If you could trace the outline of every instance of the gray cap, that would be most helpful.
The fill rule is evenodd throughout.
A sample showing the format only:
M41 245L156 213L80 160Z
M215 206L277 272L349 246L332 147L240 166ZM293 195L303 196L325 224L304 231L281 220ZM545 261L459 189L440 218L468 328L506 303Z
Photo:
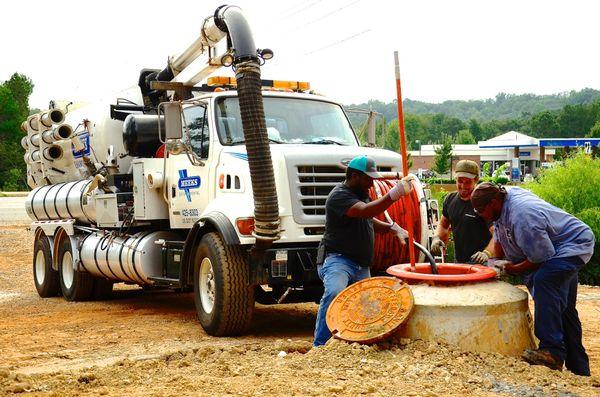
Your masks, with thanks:
M457 163L455 170L455 176L456 178L460 177L464 177L472 179L479 177L479 167L477 163L473 161L469 160L462 160Z

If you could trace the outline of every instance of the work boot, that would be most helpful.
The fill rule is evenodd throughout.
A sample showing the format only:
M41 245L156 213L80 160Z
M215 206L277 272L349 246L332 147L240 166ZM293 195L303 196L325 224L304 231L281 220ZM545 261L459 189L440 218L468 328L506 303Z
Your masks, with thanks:
M526 349L522 355L522 359L532 365L543 365L551 369L556 370L562 371L563 365L563 360L553 355L549 352L544 350L534 350Z

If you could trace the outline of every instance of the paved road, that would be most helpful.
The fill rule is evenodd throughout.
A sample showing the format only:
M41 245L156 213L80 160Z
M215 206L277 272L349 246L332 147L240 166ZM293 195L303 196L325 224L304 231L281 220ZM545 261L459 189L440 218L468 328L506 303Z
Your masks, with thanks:
M0 225L19 224L27 224L32 221L30 220L25 211L24 205L26 197L0 197Z

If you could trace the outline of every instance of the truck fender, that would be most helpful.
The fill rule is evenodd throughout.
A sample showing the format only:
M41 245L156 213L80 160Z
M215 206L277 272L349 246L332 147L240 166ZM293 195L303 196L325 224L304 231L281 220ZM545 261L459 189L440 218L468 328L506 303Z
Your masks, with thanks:
M54 247L54 242L55 236L53 235L47 235L43 229L39 227L35 228L34 241L36 241L40 238L45 237L49 240L49 245L51 249L50 251L50 255L52 259L52 266L51 264L52 269L57 271L58 270L56 264L54 263L54 259L55 255L53 247Z
M225 243L229 245L239 245L240 241L234 226L226 216L220 212L213 211L201 216L199 220L194 224L187 236L185 241L182 261L181 276L181 280L182 285L193 285L193 277L194 269L193 265L196 248L204 234L214 231L218 232L222 237Z
M75 271L80 271L85 270L81 264L79 253L80 253L79 246L79 241L78 237L74 235L70 235L64 228L60 227L55 233L54 237L53 246L53 251L52 255L53 259L53 269L58 271L58 249L63 238L64 239L69 239L71 244L72 249L73 263L73 267Z

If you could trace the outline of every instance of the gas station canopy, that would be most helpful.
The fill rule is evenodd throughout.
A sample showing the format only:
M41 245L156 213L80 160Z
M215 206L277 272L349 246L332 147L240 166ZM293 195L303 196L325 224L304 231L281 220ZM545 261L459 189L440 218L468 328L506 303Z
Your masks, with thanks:
M571 147L596 147L600 146L600 138L544 138L539 140L539 146L542 147L552 148Z
M510 131L503 134L485 141L480 141L478 144L479 148L494 148L501 149L532 147L539 147L539 140L516 131Z

